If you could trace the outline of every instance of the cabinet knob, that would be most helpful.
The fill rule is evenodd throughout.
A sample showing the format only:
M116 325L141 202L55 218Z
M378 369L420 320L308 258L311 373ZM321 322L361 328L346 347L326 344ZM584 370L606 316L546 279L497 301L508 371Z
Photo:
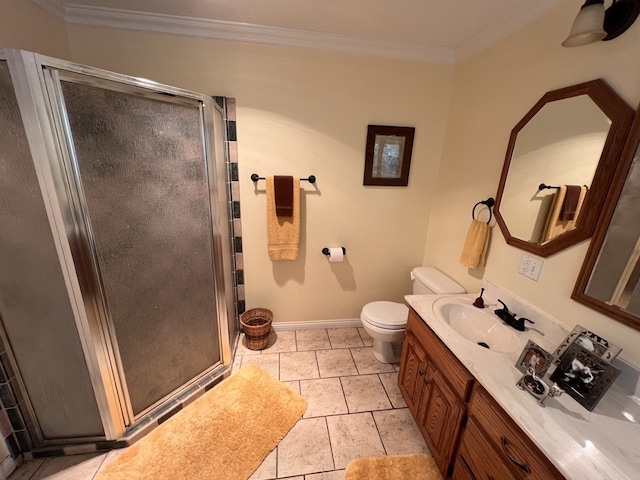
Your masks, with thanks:
M424 376L425 375L425 371L421 370L419 370L419 374L420 376Z
M424 380L424 384L425 386L429 385L430 382L431 381L425 378Z
M509 453L507 449L508 445L507 439L503 436L499 437L501 438L502 448L504 453L512 463L513 463L520 469L524 472L528 474L531 473L530 469L527 465L520 463L513 458Z

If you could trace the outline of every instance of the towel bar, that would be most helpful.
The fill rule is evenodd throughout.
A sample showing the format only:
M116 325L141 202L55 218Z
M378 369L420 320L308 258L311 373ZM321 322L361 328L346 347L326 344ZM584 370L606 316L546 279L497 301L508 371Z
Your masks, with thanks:
M538 185L538 190L551 189L558 189L561 187L555 186L550 186L543 183L542 183Z
M491 222L492 218L492 208L495 204L495 199L491 197L486 200L478 202L475 204L472 210L472 219L476 220L475 219L475 210L478 205L484 205L488 208L489 212L489 219L487 222L488 225Z
M307 181L312 184L316 183L316 178L314 175L310 175L306 178L300 178L300 181ZM250 176L252 182L256 182L260 180L265 180L265 177L260 177L258 174L254 173Z

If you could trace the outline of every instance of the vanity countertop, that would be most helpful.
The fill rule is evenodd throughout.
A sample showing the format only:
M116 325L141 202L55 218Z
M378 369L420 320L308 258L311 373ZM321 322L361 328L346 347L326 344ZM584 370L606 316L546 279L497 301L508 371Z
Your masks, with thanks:
M432 295L406 295L406 301L522 429L567 479L622 480L640 478L640 399L638 393L638 380L639 372L627 364L619 363L627 366L591 413L566 394L545 400L546 408L539 406L536 398L516 387L516 383L522 374L514 367L522 350L509 354L493 352L470 342L454 331L434 314L433 305L442 296ZM543 335L533 329L523 332L514 331L522 341L523 349L528 338L552 353L568 332L558 324L536 317L536 312L528 311L526 317L538 320ZM458 296L461 302L471 304L475 295Z

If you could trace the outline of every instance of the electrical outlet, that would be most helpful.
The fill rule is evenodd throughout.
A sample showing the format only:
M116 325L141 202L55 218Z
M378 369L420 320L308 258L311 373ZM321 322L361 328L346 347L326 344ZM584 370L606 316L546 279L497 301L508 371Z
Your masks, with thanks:
M522 256L521 263L519 269L519 273L525 276L534 280L534 281L538 281L541 269L543 264L543 260L526 254Z

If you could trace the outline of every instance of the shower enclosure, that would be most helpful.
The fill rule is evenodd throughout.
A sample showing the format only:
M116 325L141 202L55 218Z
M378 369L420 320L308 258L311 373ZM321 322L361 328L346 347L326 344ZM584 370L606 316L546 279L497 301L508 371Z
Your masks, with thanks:
M234 291L223 109L209 96L17 50L0 50L0 264L0 300L1 334L11 365L16 369L13 387L19 391L21 412L36 446L119 439L148 416L176 403L177 399L204 381L225 375L231 362L231 346L237 333Z

